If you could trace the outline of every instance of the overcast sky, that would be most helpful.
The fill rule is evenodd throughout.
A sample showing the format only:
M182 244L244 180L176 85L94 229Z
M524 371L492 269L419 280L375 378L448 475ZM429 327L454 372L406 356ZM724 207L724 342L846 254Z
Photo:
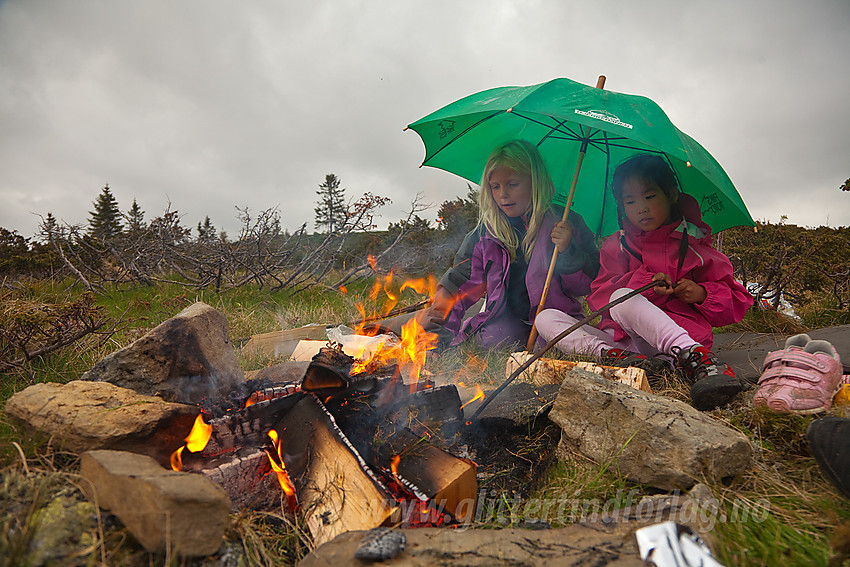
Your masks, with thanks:
M236 206L255 212L278 206L284 226L292 230L307 221L312 232L318 186L329 172L338 175L349 198L368 192L393 199L380 213L379 229L402 216L418 192L435 207L419 215L433 221L440 203L466 194L466 181L444 171L418 167L425 154L420 138L405 125L456 99L491 87L534 84L563 76L592 86L600 73L607 76L606 89L646 96L659 103L678 127L701 143L723 165L756 220L818 226L850 226L850 194L838 190L850 173L850 0L670 1L534 0L279 0L238 2L231 0L0 0L0 226L29 237L38 232L39 216L51 212L64 223L87 223L94 199L107 182L124 212L135 198L149 219L161 214L170 202L190 228L206 217L234 238L239 232Z

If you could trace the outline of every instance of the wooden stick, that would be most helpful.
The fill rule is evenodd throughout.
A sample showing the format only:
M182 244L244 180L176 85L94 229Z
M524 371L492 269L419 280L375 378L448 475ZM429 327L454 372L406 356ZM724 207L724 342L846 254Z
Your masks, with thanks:
M575 171L573 177L561 221L566 223L572 203L579 175L586 152L591 129L589 126L585 128L585 135L579 153ZM544 308L545 303L553 275L558 254L558 250L556 246L550 263L541 297L535 315L535 322L537 317ZM526 348L527 352L532 353L538 336L534 321L532 321L532 327ZM599 75L596 87L600 89L604 88L606 77L603 75Z

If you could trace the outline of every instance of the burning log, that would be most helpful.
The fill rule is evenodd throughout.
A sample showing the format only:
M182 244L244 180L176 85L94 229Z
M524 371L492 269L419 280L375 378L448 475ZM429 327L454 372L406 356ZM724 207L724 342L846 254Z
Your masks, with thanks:
M291 394L262 401L251 405L239 411L211 420L212 434L201 455L205 458L216 457L236 450L243 447L262 447L268 442L267 433L279 419L281 415L287 412L301 400L307 394L296 392Z
M471 461L457 458L433 444L430 440L454 435L463 424L459 393L454 385L426 389L408 395L406 385L401 385L402 396L381 404L349 398L340 398L326 402L329 410L358 451L375 470L390 471L397 482L404 484L404 479L414 486L431 508L447 512L456 518L463 519L474 511L472 504L477 494L476 464ZM402 519L406 523L411 515Z
M369 529L382 525L389 520L397 508L397 503L389 490L369 468L315 396L305 394L273 428L279 433L279 450L288 474L294 485L299 507L304 515L315 544L319 545L345 531Z
M386 460L388 455L391 468L394 473L410 481L429 499L431 506L449 513L457 520L463 522L469 520L474 512L477 491L476 464L469 460L456 457L432 444L422 437L406 429L399 429L382 447L377 457L378 460Z

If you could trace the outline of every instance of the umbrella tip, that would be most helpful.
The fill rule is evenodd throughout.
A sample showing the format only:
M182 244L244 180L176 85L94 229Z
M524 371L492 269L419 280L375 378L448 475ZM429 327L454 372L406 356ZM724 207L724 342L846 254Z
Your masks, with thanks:
M506 110L506 113L511 113L513 109L513 107L511 107Z
M403 129L403 131L405 131L409 129L409 124L407 127L406 125Z
M686 163L686 167L690 168L691 166L692 168L692 165L690 161L687 161Z

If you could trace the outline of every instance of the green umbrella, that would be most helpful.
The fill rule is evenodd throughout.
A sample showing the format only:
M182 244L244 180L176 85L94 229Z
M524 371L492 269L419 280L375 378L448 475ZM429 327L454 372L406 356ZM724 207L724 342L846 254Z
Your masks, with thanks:
M574 180L576 184L572 206L600 237L618 230L617 214L610 185L613 171L620 162L637 153L655 153L664 156L676 174L682 190L696 198L704 220L716 232L734 226L755 225L735 187L720 165L700 144L675 127L660 107L648 98L595 88L564 78L558 78L538 85L500 87L473 94L458 100L412 123L407 127L417 132L425 144L426 156L422 164L451 172L474 183L479 183L489 154L495 146L513 139L523 139L535 144L545 159L557 191L555 202L565 206ZM580 151L585 144L586 154Z

